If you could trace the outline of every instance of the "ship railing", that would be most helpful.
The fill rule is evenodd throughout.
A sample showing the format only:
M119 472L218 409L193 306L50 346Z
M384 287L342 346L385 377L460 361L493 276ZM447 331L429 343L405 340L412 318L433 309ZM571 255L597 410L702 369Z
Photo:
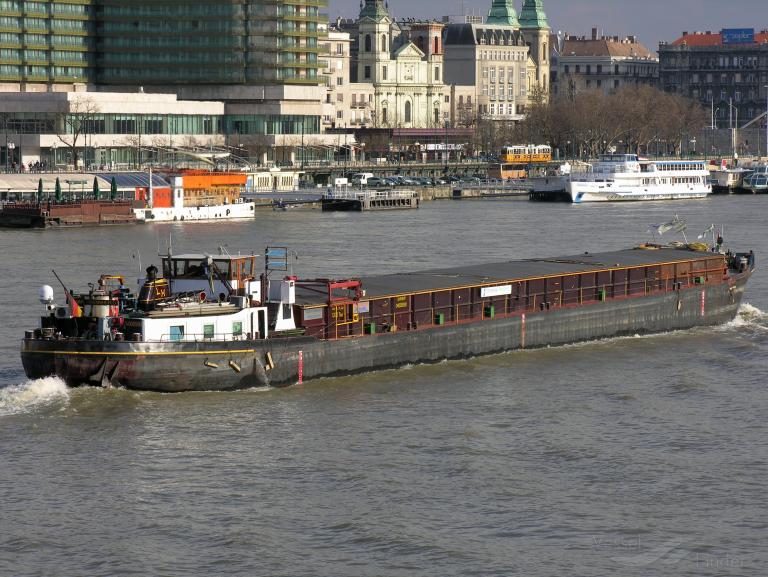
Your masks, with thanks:
M349 200L378 200L401 199L410 199L418 196L417 192L409 190L389 190L379 191L375 190L357 191L341 190L343 191L331 191L326 193L324 197L328 199Z
M418 322L416 317L435 319L438 314L443 314L445 325L479 321L487 317L485 308L491 305L495 306L494 317L509 317L561 308L636 297L656 293L666 293L688 287L722 281L724 272L719 268L699 271L671 278L644 279L637 281L629 281L547 292L532 293L518 296L507 295L503 298L442 307L432 307L425 309L413 309L408 312L391 313L373 318L362 315L356 318L333 323L331 332L325 331L325 338L340 339L356 337L365 334L365 325L374 322L385 327L383 332L421 328L435 326L436 322ZM402 316L408 316L408 320L404 321Z

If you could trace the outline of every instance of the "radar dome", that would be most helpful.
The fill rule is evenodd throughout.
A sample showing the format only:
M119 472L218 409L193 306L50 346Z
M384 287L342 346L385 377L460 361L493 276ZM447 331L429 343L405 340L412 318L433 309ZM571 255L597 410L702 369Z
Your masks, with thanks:
M39 299L42 304L52 304L54 301L54 292L52 287L48 285L42 285L39 290Z

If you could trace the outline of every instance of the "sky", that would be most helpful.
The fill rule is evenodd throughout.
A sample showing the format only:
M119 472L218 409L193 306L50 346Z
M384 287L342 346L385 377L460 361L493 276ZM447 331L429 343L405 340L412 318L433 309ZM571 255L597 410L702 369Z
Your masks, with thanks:
M652 50L656 50L660 41L672 41L680 37L683 31L718 31L724 28L755 28L759 30L768 28L768 0L542 0L552 30L577 35L590 35L592 27L598 27L605 35L616 36L636 35L639 41ZM396 18L440 19L444 15L462 13L462 3L467 14L487 14L493 0L389 0L390 13ZM353 17L358 16L360 0L329 0L328 13L332 20L338 16ZM515 5L519 15L522 0L515 0Z

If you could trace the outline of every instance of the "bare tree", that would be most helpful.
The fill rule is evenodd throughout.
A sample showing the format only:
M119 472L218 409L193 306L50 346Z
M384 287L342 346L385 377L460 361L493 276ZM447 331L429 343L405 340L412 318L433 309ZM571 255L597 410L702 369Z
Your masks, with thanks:
M59 121L56 125L60 128L57 136L60 141L70 149L73 165L76 169L79 163L78 144L82 138L87 143L87 135L93 131L93 124L94 118L100 111L98 104L91 98L86 96L84 97L77 97L70 102L68 111L59 115Z
M600 90L581 92L553 99L548 102L534 96L526 118L514 135L518 137L516 142L524 141L549 144L562 150L570 142L570 151L577 155L592 157L608 151L625 150L640 154L649 152L653 143L663 141L672 152L679 152L687 135L695 134L706 122L706 113L698 104L684 97L667 93L646 85L623 87L614 93L607 94Z

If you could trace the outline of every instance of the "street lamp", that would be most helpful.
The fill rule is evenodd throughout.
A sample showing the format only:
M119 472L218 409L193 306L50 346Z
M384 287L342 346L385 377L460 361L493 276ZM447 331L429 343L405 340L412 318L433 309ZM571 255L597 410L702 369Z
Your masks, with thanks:
M765 85L766 91L766 115L765 119L766 123L766 155L768 158L768 85Z
M51 144L53 154L52 155L52 163L53 165L52 170L56 171L57 159L57 142L55 141Z

